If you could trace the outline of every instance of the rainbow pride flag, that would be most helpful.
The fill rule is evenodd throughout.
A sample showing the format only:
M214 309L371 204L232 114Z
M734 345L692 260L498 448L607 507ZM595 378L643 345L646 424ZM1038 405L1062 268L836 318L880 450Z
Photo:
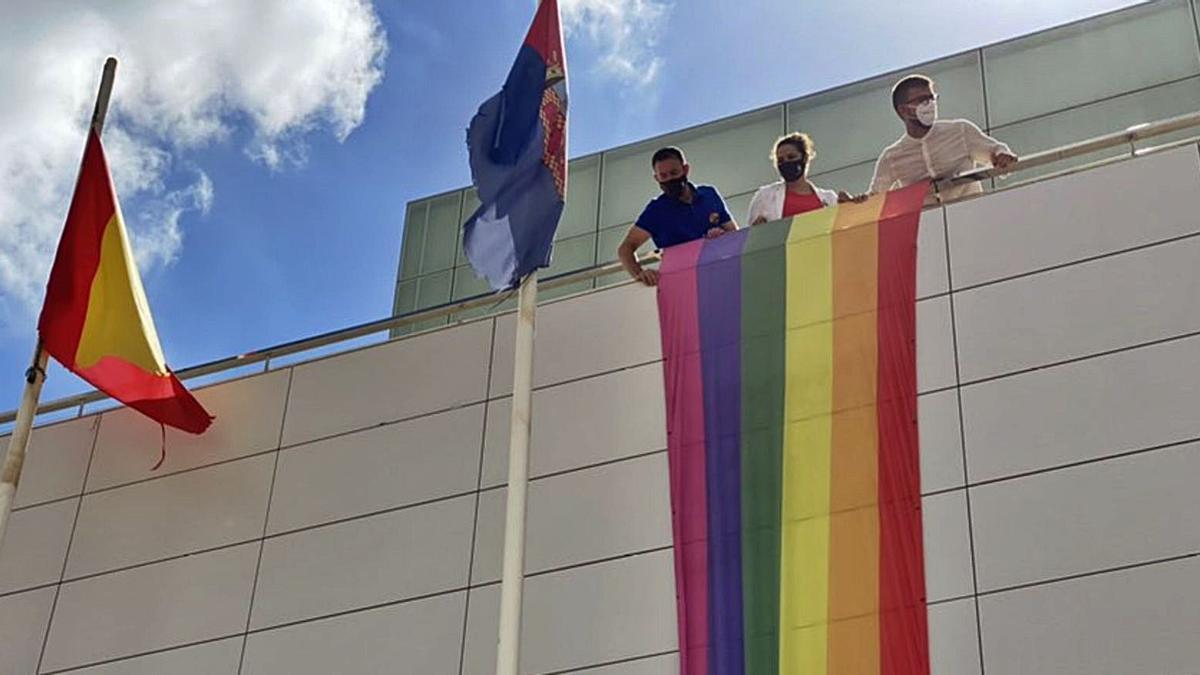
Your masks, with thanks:
M667 249L660 269L659 302L666 386L681 667L683 675L925 675L929 672L916 411L915 326L916 240L920 210L929 185L922 183L856 204L849 203Z

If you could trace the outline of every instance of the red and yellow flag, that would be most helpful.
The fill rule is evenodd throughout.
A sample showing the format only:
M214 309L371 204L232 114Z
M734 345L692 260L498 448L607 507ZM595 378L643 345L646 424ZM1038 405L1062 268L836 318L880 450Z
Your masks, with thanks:
M80 174L48 283L46 298L37 327L45 350L61 364L103 392L159 422L193 433L203 433L213 419L166 366L115 194L100 138L93 129L89 134Z

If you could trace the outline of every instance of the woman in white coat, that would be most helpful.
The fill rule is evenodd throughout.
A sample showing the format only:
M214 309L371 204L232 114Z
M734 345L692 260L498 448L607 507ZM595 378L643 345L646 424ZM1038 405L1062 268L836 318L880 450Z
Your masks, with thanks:
M794 132L778 139L774 145L773 159L782 180L761 187L752 198L746 222L752 225L782 219L835 204L841 201L860 201L843 192L837 192L815 186L807 177L809 167L815 155L813 142L807 134Z

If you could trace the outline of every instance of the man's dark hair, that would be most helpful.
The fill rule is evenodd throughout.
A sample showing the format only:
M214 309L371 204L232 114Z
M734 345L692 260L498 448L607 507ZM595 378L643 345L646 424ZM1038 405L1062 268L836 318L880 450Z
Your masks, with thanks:
M676 159L682 164L687 162L681 149L675 146L667 146L656 151L652 156L651 163L652 168L661 161L669 159Z
M792 132L777 139L773 149L777 152L780 147L784 145L792 145L802 154L806 161L810 162L815 156L815 149L814 144L811 138L808 134L801 132ZM775 161L775 157L771 156L771 161Z
M934 86L933 80L925 75L914 74L905 77L895 84L892 90L892 100L893 108L896 109L907 101L908 95L912 89L920 87L927 87L932 90Z

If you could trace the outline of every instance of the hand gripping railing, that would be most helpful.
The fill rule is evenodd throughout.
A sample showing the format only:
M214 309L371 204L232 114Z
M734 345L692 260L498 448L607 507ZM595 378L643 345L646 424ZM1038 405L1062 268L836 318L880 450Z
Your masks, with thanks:
M185 380L262 363L267 370L272 360L427 321L495 305L504 298L496 294L484 294L408 313L394 316L210 362L178 371L175 375ZM1023 171L1114 147L1129 145L1133 156L1137 155L1136 142L1200 126L1200 111L1155 122L1136 125L1122 131L1063 146L1024 157L1006 171L1000 171L993 168L982 169L937 182L939 189ZM540 280L539 285L544 291L620 272L623 268L619 262L614 261ZM97 390L44 403L36 410L39 415L77 408L82 415L84 405L107 399L106 395ZM0 414L0 426L14 422L15 410ZM657 252L640 258L641 263L654 263L660 259ZM1106 161L1112 161L1128 158L1123 155Z
M1014 173L1048 165L1062 160L1081 156L1102 150L1125 145L1130 147L1130 156L1137 156L1136 142L1200 126L1200 111L1154 122L1135 125L1123 130L1026 156L1006 170L1002 171L991 167L970 172L937 182L936 186L940 189ZM1105 161L1119 160L1128 158L1123 155ZM1088 167L1076 167L1071 170L1080 170ZM1196 139L1188 139L1191 143Z

